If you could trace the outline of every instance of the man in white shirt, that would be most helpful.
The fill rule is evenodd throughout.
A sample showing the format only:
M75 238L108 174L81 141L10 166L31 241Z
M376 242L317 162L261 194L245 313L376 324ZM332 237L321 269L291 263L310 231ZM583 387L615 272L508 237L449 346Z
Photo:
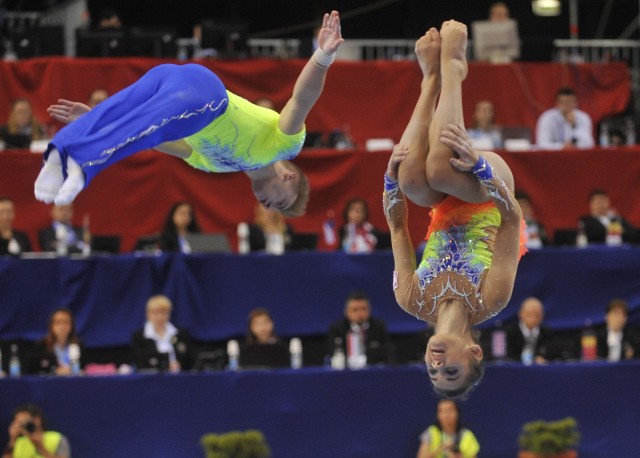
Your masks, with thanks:
M538 119L536 129L536 145L541 149L555 150L569 148L590 148L594 146L593 125L590 115L578 109L577 96L572 88L561 88L556 95L556 106L542 113Z

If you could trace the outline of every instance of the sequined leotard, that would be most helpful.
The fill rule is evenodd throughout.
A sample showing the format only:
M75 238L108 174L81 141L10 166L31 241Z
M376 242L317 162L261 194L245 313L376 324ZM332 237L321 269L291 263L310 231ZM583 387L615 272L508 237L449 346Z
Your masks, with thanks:
M449 196L432 208L431 221L427 235L427 243L420 263L415 271L401 270L394 271L394 287L399 304L408 312L425 321L435 322L440 304L452 299L460 301L467 307L476 324L498 313L506 303L498 307L485 303L483 296L485 278L493 260L493 248L498 230L502 222L500 212L496 206L495 200L506 206L515 204L504 199L505 192L504 183L494 179L491 173L484 175L480 172L478 179L487 187L494 200L480 204L471 204ZM386 216L390 223L397 218L406 218L406 206L405 199L397 184L385 179L384 207ZM525 252L524 240L521 235L519 257Z

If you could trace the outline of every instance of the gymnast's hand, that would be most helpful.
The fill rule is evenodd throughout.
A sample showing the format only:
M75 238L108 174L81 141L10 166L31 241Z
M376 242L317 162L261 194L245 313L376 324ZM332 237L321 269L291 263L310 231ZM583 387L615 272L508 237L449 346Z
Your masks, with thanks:
M459 124L458 125L448 124L446 128L442 130L440 138L441 142L453 150L454 156L450 160L451 165L462 172L470 172L480 158L479 153L473 148L471 139L463 125Z
M389 179L395 182L399 181L398 180L398 171L400 163L408 156L409 152L408 148L402 145L399 144L395 145L391 156L389 161L388 166L386 173Z
M339 13L335 10L330 13L326 13L323 18L322 26L318 34L318 47L328 55L333 55L344 41L341 34L341 29Z
M90 111L90 107L81 103L71 101L64 99L59 99L58 104L54 104L48 107L47 111L52 118L63 123L67 124L74 121L82 115Z

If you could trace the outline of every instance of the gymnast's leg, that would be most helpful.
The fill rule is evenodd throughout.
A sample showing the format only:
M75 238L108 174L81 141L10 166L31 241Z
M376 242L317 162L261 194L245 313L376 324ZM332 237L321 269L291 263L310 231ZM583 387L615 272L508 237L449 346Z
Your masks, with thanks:
M35 184L36 198L45 202L70 203L95 175L108 166L139 151L152 148L163 143L181 139L203 129L225 110L227 103L225 87L216 75L204 67L195 64L179 65L164 64L153 68L135 83L114 95L58 132L53 138L45 155L45 163Z
M465 25L456 21L445 21L442 26L440 33L442 41L441 50L441 64L442 92L434 115L429 134L430 153L427 158L427 181L432 188L471 203L479 203L489 200L489 196L486 190L472 174L459 171L451 165L450 160L454 155L453 151L440 141L441 132L450 124L463 126L462 93L462 83L468 72L466 57L467 29ZM513 188L513 177L505 161L493 152L482 152L483 157L493 166L495 171L512 190Z
M407 156L400 165L398 175L400 188L409 199L418 205L429 207L442 200L443 194L432 189L428 184L426 170L427 163L426 159L429 152L429 130L441 84L440 71L440 51L441 41L439 33L436 28L431 28L416 42L415 51L423 76L420 95L408 124L401 138L399 145L408 149Z

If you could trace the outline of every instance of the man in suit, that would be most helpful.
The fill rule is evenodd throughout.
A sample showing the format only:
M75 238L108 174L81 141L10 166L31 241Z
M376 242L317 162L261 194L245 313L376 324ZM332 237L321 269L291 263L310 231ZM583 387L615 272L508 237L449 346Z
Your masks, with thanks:
M581 217L580 221L584 226L587 237L589 243L605 243L609 234L615 232L618 236L618 242L622 241L628 243L632 243L636 242L636 229L617 212L611 205L610 197L606 191L602 189L594 189L589 196L589 208L590 214Z
M367 295L360 291L354 291L348 295L345 305L343 318L332 324L328 334L327 346L328 356L334 353L337 338L341 339L341 344L345 353L349 358L349 349L347 336L349 331L364 333L364 346L367 364L386 363L388 359L389 336L386 325L382 320L372 317L370 301Z
M607 304L605 318L606 326L596 332L597 340L597 353L598 357L610 361L616 361L634 358L638 351L638 347L640 340L636 331L627 325L628 311L628 305L625 300L618 298L614 298Z
M526 364L530 364L534 362L540 364L546 362L547 358L547 351L553 337L552 331L542 325L544 317L544 310L542 302L538 299L534 297L528 297L522 303L518 314L519 320L518 322L506 327L507 337L507 358L523 362Z
M83 233L82 228L72 225L73 211L73 204L66 205L54 205L51 210L52 224L49 226L40 230L38 236L41 250L46 252L53 251L57 251L60 243L65 243L68 253L81 253L83 244Z
M0 255L19 255L24 252L32 251L30 241L26 233L13 229L13 223L15 216L15 206L13 201L8 197L0 196Z

